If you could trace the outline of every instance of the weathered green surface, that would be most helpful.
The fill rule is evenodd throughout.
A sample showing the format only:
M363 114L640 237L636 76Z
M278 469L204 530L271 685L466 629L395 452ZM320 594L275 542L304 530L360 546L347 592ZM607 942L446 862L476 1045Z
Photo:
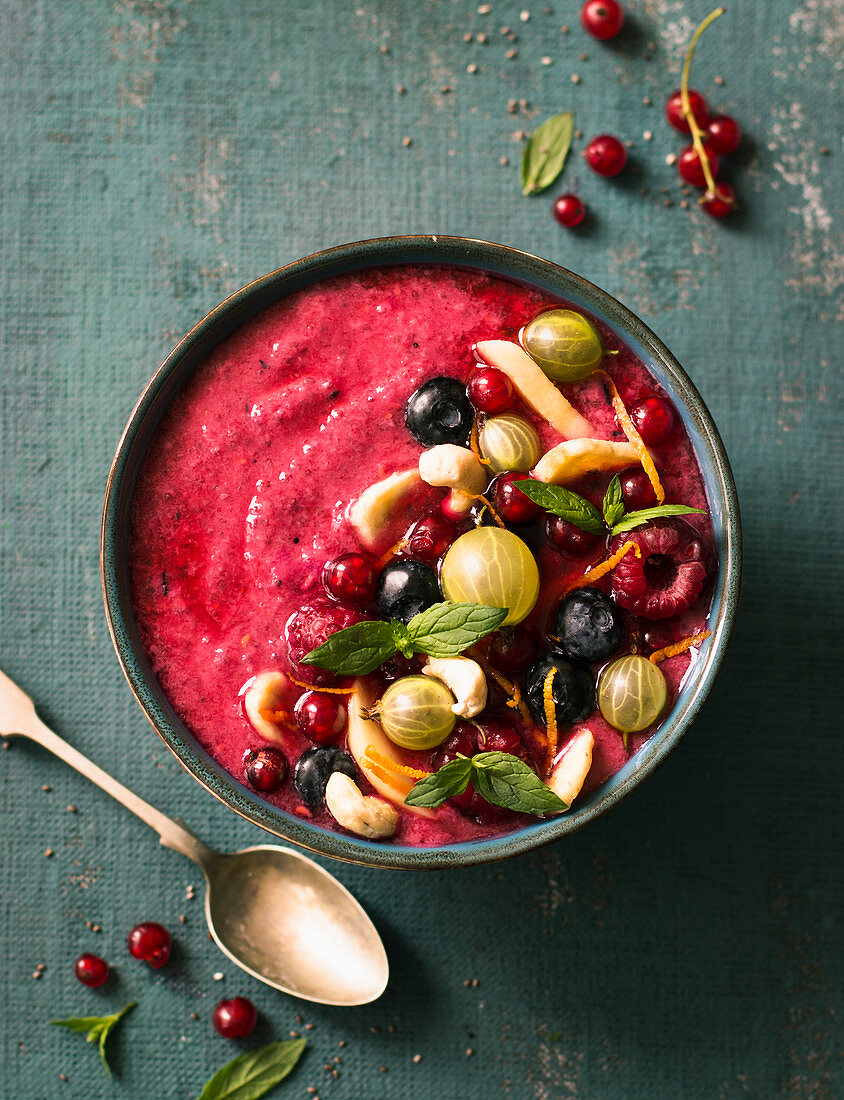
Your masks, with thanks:
M826 1100L840 1094L840 857L842 751L838 662L841 540L840 339L832 328L842 270L834 220L840 192L841 5L835 0L737 0L703 40L692 82L740 119L748 134L734 169L745 212L725 226L685 208L666 155L681 145L662 121L660 103L676 83L681 48L708 0L634 0L631 33L603 47L578 30L575 3L542 5L493 2L486 17L476 3L368 0L172 0L7 0L1 6L0 395L0 666L36 695L46 720L117 776L224 848L263 839L198 788L147 727L122 679L107 636L98 585L97 534L105 474L125 418L151 371L182 332L230 290L287 261L331 243L395 232L465 233L513 244L562 262L603 286L649 320L694 377L722 430L737 476L748 546L743 607L725 670L693 730L666 766L622 807L571 840L509 864L457 874L413 875L334 867L372 912L389 945L394 978L378 1005L355 1011L304 1007L239 974L204 936L200 899L184 898L197 873L118 806L46 754L17 742L2 758L2 1097L191 1097L235 1048L212 1033L208 1016L218 995L245 992L261 1006L260 1039L302 1030L312 1047L279 1096L424 1098L770 1098ZM549 220L550 197L521 198L513 133L570 106L584 135L610 130L633 140L636 173L602 182L573 155L564 178L590 203L595 219L575 236ZM48 1026L49 1018L102 1011L133 999L140 1004L113 1040L114 1084L81 1039ZM163 919L179 936L174 963L155 975L125 955L126 930L142 918ZM118 964L118 979L102 994L81 988L70 971L81 950L96 949ZM507 100L525 98L529 111L508 115ZM466 33L487 32L488 43L464 43ZM499 32L507 23L519 34L513 47ZM322 1067L342 1056L339 1081Z

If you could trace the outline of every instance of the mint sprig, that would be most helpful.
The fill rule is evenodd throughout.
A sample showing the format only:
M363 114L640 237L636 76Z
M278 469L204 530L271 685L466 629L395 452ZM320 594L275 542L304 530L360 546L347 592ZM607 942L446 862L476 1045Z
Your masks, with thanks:
M416 783L406 797L405 804L434 809L450 798L463 793L470 781L478 793L489 802L509 810L538 816L566 811L568 807L536 774L530 767L516 756L501 752L482 752L471 758L460 755L435 772Z
M108 1037L118 1022L136 1006L136 1002L131 1002L120 1011L112 1015L101 1017L73 1017L65 1019L50 1021L53 1025L67 1028L77 1033L86 1034L86 1042L98 1042L100 1058L110 1076L112 1072L106 1056L105 1046Z
M564 519L583 530L599 536L621 534L657 518L695 513L702 514L706 510L677 504L665 504L633 512L625 512L623 503L619 476L615 475L608 486L603 502L603 516L591 502L566 488L530 479L514 483L521 492L545 510Z
M271 1043L256 1049L244 1052L219 1069L207 1082L197 1100L258 1100L291 1073L298 1062L307 1044L305 1038Z
M333 633L324 643L307 654L301 661L343 675L366 675L398 652L409 658L416 652L435 657L453 657L475 644L497 628L507 616L508 608L496 608L478 604L442 602L435 604L413 617L406 625L399 622L365 621Z

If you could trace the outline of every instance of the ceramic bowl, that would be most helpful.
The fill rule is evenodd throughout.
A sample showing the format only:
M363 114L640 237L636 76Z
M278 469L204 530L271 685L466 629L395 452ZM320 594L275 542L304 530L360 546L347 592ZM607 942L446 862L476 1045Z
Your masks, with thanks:
M485 863L524 852L569 834L611 808L641 783L677 744L699 710L723 659L738 603L741 563L739 510L731 472L720 436L700 395L670 352L642 321L610 295L575 274L552 263L505 246L465 238L420 236L376 239L337 247L306 257L254 281L221 303L190 331L161 365L142 395L123 434L109 475L104 508L101 547L102 580L109 626L118 657L134 693L157 732L192 776L233 810L272 833L317 853L361 864L401 868L430 868ZM414 848L381 844L332 832L280 810L232 778L198 744L173 709L150 668L135 623L130 596L128 548L130 506L137 475L151 439L170 401L194 370L234 329L280 299L319 280L375 266L406 263L447 264L484 270L524 282L590 311L620 337L646 365L674 402L694 445L708 496L719 563L709 624L713 634L660 728L622 770L561 817L531 822L518 831L499 837L434 848Z

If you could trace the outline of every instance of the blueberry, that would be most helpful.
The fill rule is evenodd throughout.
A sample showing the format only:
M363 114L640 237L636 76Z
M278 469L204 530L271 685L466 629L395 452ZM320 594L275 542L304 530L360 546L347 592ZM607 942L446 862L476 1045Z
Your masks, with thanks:
M436 571L428 564L407 558L387 566L380 575L376 591L376 605L380 616L388 620L393 619L406 623L415 615L436 603L441 602L442 598Z
M572 657L589 662L606 660L618 651L625 640L627 632L623 617L618 607L607 595L595 588L582 588L571 593L560 603L556 617L556 634L565 652Z
M301 756L296 766L293 779L294 788L305 804L312 809L317 808L324 801L326 785L331 774L337 770L353 779L358 778L353 758L347 753L332 745L309 748Z
M595 689L594 678L588 669L560 653L549 651L532 664L524 676L523 685L529 708L535 721L545 727L544 685L546 677L552 667L557 670L552 683L552 698L554 702L557 723L561 725L583 720L595 707Z
M440 376L431 379L415 390L408 400L405 412L405 422L408 429L418 442L426 447L448 443L463 445L467 443L475 414L468 398L465 385L453 378Z

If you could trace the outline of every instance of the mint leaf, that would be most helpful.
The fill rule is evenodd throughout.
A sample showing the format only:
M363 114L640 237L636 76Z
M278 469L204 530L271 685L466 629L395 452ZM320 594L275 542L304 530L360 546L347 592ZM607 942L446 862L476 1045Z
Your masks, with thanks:
M225 1065L212 1076L203 1089L197 1100L258 1100L289 1075L299 1060L306 1046L307 1040L298 1039L279 1042L272 1042L260 1048L243 1053Z
M372 671L395 654L399 647L392 625L382 621L364 621L335 632L321 645L302 658L300 663L313 665L343 675L363 675Z
M408 624L407 631L411 644L417 652L436 657L448 657L455 656L480 640L496 629L508 615L508 608L497 608L471 603L454 603L443 602L434 605L413 617Z
M489 802L510 810L537 815L562 812L568 809L567 805L546 785L528 765L513 755L501 752L483 752L472 758L472 783L478 793Z
M409 805L430 808L437 808L450 797L461 794L466 788L472 771L472 761L468 758L460 757L442 766L438 771L417 782L405 798L405 803Z
M704 513L705 509L695 508L673 504L668 504L629 513L623 516L621 520L613 525L611 533L614 535L632 530L654 519L662 517L696 513L700 514Z
M87 1033L86 1038L87 1042L97 1042L101 1060L110 1076L111 1070L106 1057L105 1046L107 1038L119 1020L136 1006L136 1002L131 1002L117 1013L103 1017L73 1017L61 1020L50 1021L53 1025L67 1028L77 1033Z
M530 479L514 483L520 491L545 510L561 517L583 530L599 536L606 535L606 527L599 511L592 503L575 493L562 487Z
M562 170L571 145L573 133L573 116L571 112L564 112L550 117L535 130L524 149L521 162L521 182L524 195L541 192L552 184Z
M620 478L617 473L610 481L605 494L602 507L603 514L606 525L610 528L623 516L625 510L620 482Z

